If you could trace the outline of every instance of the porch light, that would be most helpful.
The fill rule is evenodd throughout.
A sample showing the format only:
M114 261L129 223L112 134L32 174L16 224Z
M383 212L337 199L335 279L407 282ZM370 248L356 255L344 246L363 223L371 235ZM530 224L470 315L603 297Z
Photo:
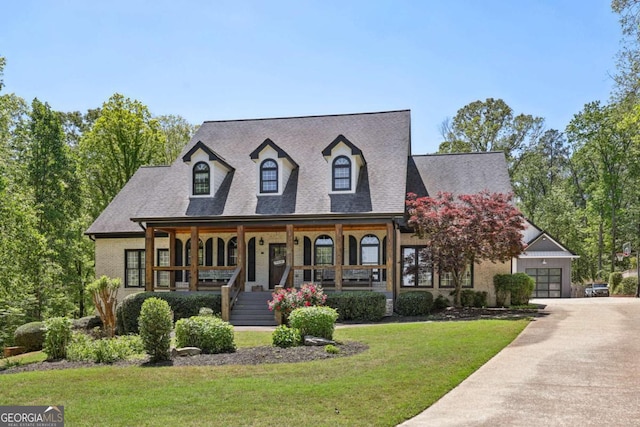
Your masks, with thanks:
M298 245L299 243L298 237L295 237L294 240L294 245Z
M544 265L548 264L547 263L546 259L542 259L541 263Z
M259 239L259 245L262 246L264 245L264 241L262 237Z

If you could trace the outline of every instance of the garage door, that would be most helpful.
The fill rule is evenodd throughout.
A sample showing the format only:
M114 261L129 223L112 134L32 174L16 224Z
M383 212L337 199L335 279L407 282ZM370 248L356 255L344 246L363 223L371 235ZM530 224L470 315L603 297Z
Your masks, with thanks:
M535 288L532 294L533 298L561 298L561 288L562 268L533 268L531 269L526 269L525 273L535 279Z

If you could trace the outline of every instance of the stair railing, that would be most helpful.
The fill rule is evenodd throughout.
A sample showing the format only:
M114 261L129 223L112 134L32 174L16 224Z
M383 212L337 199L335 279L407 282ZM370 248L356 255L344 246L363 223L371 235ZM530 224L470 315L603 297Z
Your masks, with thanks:
M229 321L230 317L230 313L236 301L241 290L241 282L238 278L241 270L240 266L238 266L229 280L227 284L221 287L221 312L222 320Z

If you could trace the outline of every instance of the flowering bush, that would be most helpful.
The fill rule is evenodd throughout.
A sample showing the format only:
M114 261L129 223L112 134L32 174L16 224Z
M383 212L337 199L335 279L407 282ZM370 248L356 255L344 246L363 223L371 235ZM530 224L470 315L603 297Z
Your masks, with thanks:
M303 284L300 289L290 288L280 289L272 294L273 298L268 303L269 310L279 310L282 314L286 316L291 313L294 309L303 307L318 306L323 305L327 298L323 291L322 287L314 284Z

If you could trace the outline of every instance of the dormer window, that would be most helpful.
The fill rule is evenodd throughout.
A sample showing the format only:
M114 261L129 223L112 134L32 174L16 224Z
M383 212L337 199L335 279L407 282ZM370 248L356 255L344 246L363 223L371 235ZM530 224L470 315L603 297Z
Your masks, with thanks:
M345 156L339 156L334 160L333 165L332 179L333 183L333 191L347 191L351 190L351 163L350 159Z
M273 159L268 159L263 161L260 167L260 193L278 193L278 165Z
M210 194L210 169L209 165L205 162L199 162L194 165L193 171L193 195L206 195Z

